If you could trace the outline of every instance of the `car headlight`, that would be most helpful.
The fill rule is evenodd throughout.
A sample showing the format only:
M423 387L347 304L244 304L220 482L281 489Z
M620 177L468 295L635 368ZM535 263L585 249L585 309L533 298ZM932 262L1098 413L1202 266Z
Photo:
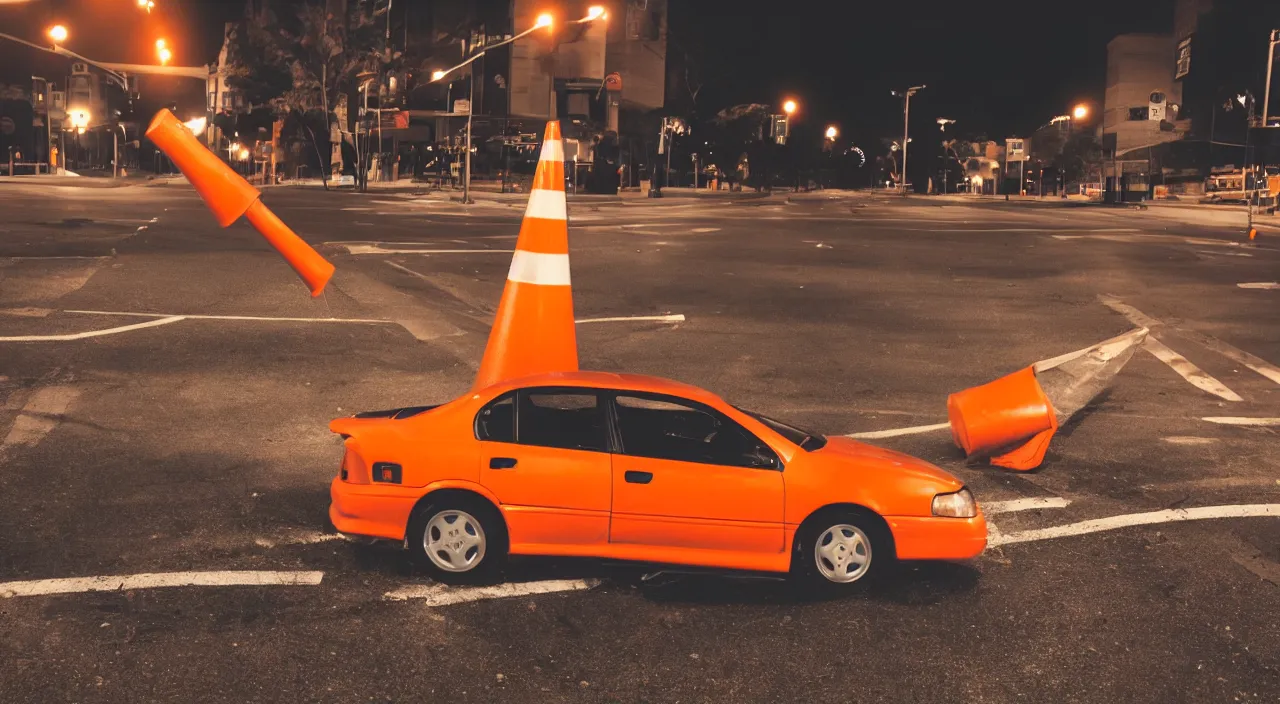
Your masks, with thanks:
M975 517L977 513L977 505L969 489L965 488L956 492L936 495L932 502L932 512L934 516L965 518Z

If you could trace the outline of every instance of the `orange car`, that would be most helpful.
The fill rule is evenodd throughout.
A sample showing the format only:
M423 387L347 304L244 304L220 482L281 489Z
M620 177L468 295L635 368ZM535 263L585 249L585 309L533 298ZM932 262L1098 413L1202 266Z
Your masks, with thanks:
M438 578L449 582L496 576L507 554L577 556L784 573L821 585L852 585L880 572L895 559L963 559L977 556L987 544L986 523L970 492L957 479L924 461L841 437L825 438L735 407L703 389L654 377L598 372L564 372L505 381L441 406L394 409L334 420L329 427L346 439L340 475L332 481L330 517L338 531L401 541Z

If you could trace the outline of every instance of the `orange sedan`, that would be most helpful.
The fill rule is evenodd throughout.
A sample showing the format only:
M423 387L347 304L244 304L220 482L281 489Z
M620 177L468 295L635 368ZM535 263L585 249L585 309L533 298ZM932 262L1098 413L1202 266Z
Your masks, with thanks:
M970 492L956 478L923 461L842 437L823 437L735 407L703 389L654 377L598 372L564 372L505 381L441 406L394 409L334 420L329 427L346 439L340 475L332 481L330 518L340 532L400 540L434 576L446 582L495 578L508 554L599 557L655 563L787 573L818 586L854 585L882 572L897 559L967 559L982 553L987 537L985 521Z

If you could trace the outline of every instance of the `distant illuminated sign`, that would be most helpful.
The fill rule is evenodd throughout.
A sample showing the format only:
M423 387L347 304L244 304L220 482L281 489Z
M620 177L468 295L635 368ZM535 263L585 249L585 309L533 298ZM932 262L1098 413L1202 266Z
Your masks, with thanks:
M1176 55L1176 60L1175 79L1181 79L1189 73L1191 57L1191 37L1187 37L1178 44Z

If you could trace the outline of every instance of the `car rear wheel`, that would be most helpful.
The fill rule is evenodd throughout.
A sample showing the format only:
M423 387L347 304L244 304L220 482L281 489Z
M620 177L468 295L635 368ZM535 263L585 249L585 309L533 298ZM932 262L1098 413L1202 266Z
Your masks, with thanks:
M865 586L888 571L896 557L891 535L881 519L867 512L840 509L822 512L812 517L803 524L797 535L792 562L792 575L801 586L829 592L849 591Z
M437 581L448 583L472 583L492 581L499 575L507 555L508 543L504 522L496 510L485 501L467 496L447 495L423 504L414 511L407 534L407 544L416 561L426 568Z

